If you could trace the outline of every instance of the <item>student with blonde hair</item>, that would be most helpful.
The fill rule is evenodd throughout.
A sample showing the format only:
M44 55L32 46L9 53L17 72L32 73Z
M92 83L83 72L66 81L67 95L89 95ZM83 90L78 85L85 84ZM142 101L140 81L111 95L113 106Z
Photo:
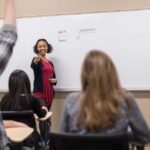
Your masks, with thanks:
M81 134L93 133L101 135L120 134L127 133L129 126L133 134L134 140L138 142L145 143L150 142L150 135L149 128L146 123L137 105L133 96L122 88L118 76L117 71L114 64L111 59L106 53L99 50L91 50L86 56L83 63L81 77L82 88L81 92L71 93L67 98L64 105L64 109L61 121L61 125L60 130L62 132L67 132Z

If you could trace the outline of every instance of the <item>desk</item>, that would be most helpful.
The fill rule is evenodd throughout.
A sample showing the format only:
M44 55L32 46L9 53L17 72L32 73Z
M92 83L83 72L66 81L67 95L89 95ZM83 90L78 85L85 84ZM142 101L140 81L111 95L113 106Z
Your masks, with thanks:
M9 139L14 142L19 142L17 143L24 141L27 137L31 135L34 130L32 129L34 128L28 127L14 127L10 128L6 128L6 134Z
M39 118L35 113L34 115L35 119L39 121L44 121L48 119L52 116L53 113L51 112L46 112L48 113L44 116L46 117Z
M35 113L34 116L37 121L38 121L40 130L40 133L45 142L45 148L47 146L48 142L48 134L51 124L51 123L50 119L53 113L48 111L46 115L42 118L39 118Z

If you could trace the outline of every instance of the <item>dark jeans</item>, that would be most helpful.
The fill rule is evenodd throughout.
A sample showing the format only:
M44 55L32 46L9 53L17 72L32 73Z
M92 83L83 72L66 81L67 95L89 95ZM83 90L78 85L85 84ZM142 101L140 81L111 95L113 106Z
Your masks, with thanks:
M45 121L40 121L39 123L40 133L41 137L45 142L46 144L48 141L48 134L50 131L51 123L51 119L49 119Z

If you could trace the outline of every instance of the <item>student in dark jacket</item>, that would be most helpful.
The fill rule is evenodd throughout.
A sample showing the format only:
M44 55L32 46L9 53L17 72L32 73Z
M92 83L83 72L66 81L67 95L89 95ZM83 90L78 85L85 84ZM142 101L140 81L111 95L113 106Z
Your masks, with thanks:
M41 105L41 103L39 99L31 95L30 82L28 77L26 73L22 70L15 70L10 74L8 86L9 87L9 91L5 94L0 103L1 110L4 111L20 111L31 110L40 118L45 116L47 112L48 111L46 107ZM38 148L38 143L35 141L39 141L38 140L38 133L35 131L31 139L28 140L30 141L27 146L31 146L35 144L37 150ZM27 118L25 122L24 120L24 123L30 126L30 119L28 122ZM36 138L37 138L36 140L33 139Z
M15 70L10 74L8 86L9 87L9 91L3 96L1 102L0 101L1 110L4 111L18 111L31 110L36 114L37 114L39 118L43 117L45 116L47 112L47 108L46 107L41 105L41 103L39 99L33 96L32 97L30 86L30 82L28 77L26 73L22 70Z

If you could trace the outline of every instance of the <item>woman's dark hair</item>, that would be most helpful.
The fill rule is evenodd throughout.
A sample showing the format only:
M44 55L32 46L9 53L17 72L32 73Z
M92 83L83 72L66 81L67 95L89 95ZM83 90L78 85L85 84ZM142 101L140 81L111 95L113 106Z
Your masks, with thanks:
M13 111L15 107L16 110L18 110L20 109L20 96L23 94L27 95L28 94L30 95L31 94L30 81L27 74L22 70L17 70L13 71L10 75L8 84L9 90L7 94L3 97L1 102L1 106L3 106L6 108L10 108L9 111L12 107ZM3 108L1 108L2 109L3 111Z
M48 53L52 52L53 48L51 44L50 45L46 39L38 39L36 43L33 48L33 49L36 54L39 54L39 51L37 50L37 46L40 41L43 41L47 44L48 48L47 53Z
M13 71L10 75L9 80L9 86L8 84L9 88L9 92L11 95L15 95L16 93L23 94L31 94L30 81L27 74L22 70L17 70Z

